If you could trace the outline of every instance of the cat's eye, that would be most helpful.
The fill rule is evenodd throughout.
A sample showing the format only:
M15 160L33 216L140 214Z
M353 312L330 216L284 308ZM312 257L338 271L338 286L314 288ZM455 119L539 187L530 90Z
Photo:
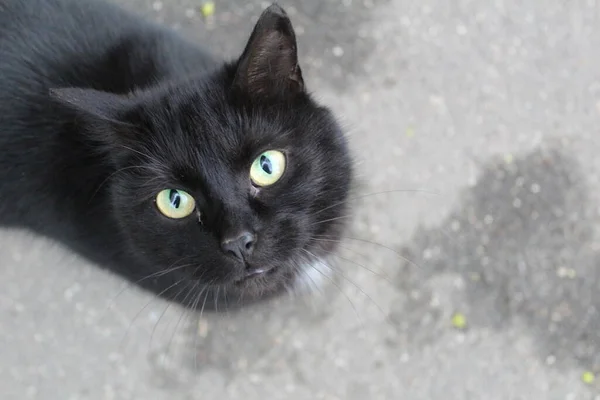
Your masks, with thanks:
M261 187L272 185L278 181L284 173L286 165L286 160L284 155L282 152L274 150L270 150L263 153L255 159L250 169L250 178L255 185Z
M156 200L157 207L162 214L173 219L180 219L189 216L195 210L195 200L191 195L181 190L171 189L167 189L158 193Z

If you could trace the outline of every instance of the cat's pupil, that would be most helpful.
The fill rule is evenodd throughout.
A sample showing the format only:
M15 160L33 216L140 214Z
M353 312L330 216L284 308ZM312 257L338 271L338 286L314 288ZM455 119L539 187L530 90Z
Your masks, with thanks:
M260 161L261 168L268 174L272 174L273 171L271 162L269 158L264 155L262 155Z
M169 197L170 201L174 208L179 208L179 207L181 203L181 197L177 190L170 190Z

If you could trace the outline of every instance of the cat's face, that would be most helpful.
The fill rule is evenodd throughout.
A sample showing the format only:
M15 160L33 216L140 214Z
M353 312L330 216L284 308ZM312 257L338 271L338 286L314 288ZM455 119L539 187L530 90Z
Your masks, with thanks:
M111 209L134 256L148 267L148 273L171 270L168 282L182 282L192 287L175 300L191 305L203 297L207 287L235 299L254 299L275 293L327 272L323 264L342 232L352 171L346 141L340 128L328 110L317 105L306 93L297 60L295 38L289 21L281 9L272 6L261 16L244 52L237 62L205 76L163 86L123 101L129 104L119 106L118 123L102 134L116 168L121 169L110 180ZM107 95L74 90L67 93L71 103L85 103L90 97ZM105 102L91 100L96 106Z

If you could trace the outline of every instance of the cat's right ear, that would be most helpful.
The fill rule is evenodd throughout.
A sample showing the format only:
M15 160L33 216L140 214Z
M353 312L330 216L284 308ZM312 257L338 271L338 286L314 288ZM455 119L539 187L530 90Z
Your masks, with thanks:
M290 20L285 11L278 4L273 4L265 9L258 19L242 55L238 60L237 69L233 85L254 96L267 97L274 97L302 92L304 88L304 82L298 60L296 36Z

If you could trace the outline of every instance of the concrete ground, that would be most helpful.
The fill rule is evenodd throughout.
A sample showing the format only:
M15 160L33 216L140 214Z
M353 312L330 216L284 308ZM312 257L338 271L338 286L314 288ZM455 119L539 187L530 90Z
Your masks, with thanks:
M583 400L600 399L600 381L584 383L585 372L600 374L600 241L600 166L598 130L600 126L600 6L595 0L545 1L326 0L283 1L297 28L307 84L344 119L359 163L361 196L354 201L357 216L339 259L339 279L321 292L303 299L285 299L238 314L195 317L126 285L121 281L50 243L21 232L0 232L0 400L145 399L303 399L510 400L514 399ZM122 0L124 5L178 28L224 55L236 54L264 4L256 1L219 0L213 21L204 21L197 11L197 0ZM466 327L458 330L451 322L455 312L466 318Z

